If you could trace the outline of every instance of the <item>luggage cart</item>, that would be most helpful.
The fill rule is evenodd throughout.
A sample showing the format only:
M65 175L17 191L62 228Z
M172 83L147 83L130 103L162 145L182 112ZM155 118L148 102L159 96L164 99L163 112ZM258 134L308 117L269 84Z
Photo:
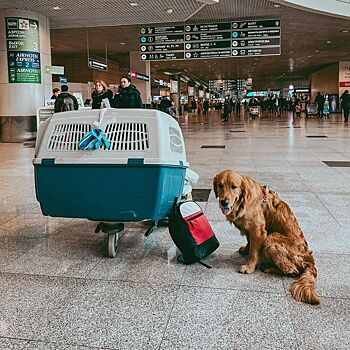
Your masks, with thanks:
M315 116L317 116L317 110L318 112L317 104L311 104L307 105L306 113L306 117L309 118L310 118L314 115Z
M180 127L176 120L167 114L156 110L120 109L111 108L103 110L88 110L57 113L47 120L40 124L33 163L34 167L36 193L43 215L70 218L84 218L95 221L101 221L96 228L96 232L102 231L108 234L108 245L107 254L111 257L115 257L118 234L124 227L122 223L114 224L103 222L135 222L150 220L153 224L146 234L147 236L156 226L157 222L166 216L177 199L181 197L187 166L184 141ZM99 120L99 113L104 113L103 122L100 127L110 142L109 150L101 144L97 150L78 150L78 144L85 134L94 129L94 123Z
M261 114L261 111L260 106L250 106L249 109L249 120L256 119L256 118L260 118Z

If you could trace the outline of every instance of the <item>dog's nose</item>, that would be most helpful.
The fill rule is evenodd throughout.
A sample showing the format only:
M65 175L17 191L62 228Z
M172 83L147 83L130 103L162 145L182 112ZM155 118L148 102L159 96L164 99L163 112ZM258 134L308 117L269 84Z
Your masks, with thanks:
M228 200L224 199L225 200L220 200L220 203L222 207L227 207L230 203Z

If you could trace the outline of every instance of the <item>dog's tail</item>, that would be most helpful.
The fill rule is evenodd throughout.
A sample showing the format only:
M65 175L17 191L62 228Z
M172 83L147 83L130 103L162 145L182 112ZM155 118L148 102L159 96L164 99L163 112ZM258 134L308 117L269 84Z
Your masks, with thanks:
M320 305L320 299L315 290L315 284L317 273L315 266L312 265L305 268L301 274L298 280L294 281L291 286L290 289L292 296L295 300L315 305Z

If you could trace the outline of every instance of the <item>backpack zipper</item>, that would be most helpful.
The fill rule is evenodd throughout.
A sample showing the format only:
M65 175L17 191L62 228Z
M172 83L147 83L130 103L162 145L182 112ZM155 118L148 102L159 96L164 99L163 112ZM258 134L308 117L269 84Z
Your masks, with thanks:
M202 212L194 216L189 219L187 219L187 221L194 229L194 225L191 221L203 215L204 213Z

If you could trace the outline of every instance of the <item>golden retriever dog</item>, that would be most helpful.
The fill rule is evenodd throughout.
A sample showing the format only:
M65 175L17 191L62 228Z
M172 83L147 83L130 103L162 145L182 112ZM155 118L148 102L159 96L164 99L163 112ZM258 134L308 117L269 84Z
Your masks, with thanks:
M290 291L295 300L313 304L320 304L320 299L315 291L315 284L317 273L313 256L304 237L303 233L294 215L288 205L279 198L276 193L261 185L248 176L242 176L232 170L225 170L215 176L213 183L215 195L218 199L220 208L228 221L236 226L247 239L247 245L240 248L238 253L249 256L246 263L240 267L239 272L249 274L254 272L258 265L263 272L282 274L299 278L291 284Z

